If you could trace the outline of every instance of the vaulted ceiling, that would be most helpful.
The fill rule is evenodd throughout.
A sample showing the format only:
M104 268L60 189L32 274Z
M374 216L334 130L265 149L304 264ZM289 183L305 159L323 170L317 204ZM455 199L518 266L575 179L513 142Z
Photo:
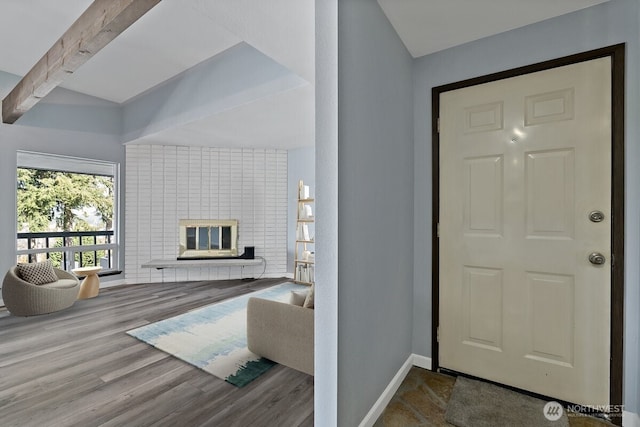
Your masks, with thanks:
M125 111L148 95L171 82L175 82L194 69L211 70L225 61L243 62L229 53L245 50L230 48L243 44L288 71L268 85L256 85L251 92L253 97L226 96L227 103L216 108L200 108L198 114L145 133L135 133L124 141L182 145L187 144L223 146L264 146L287 148L312 145L314 138L314 0L162 0L161 2L81 67L62 84L63 88L121 105ZM471 2L467 0L377 0L412 55L416 57L600 3L606 0L489 0ZM93 0L3 0L0 5L0 70L21 77L30 69L90 4ZM260 69L247 70L246 81L259 79ZM4 98L11 88L0 86L0 97ZM213 59L210 68L203 68L202 64Z

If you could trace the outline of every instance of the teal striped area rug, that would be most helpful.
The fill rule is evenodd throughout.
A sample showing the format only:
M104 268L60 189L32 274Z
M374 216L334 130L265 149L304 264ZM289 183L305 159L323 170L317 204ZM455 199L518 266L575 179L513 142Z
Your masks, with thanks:
M269 369L275 363L251 353L247 348L246 329L246 310L248 298L254 297L285 302L289 301L291 291L308 290L307 286L287 282L265 289L236 297L217 303L196 309L180 315L127 331L129 335L172 355L236 386L243 387Z

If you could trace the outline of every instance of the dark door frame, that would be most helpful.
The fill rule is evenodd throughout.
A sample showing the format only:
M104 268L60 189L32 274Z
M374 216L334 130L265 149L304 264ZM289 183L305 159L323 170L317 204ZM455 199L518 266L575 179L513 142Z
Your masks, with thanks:
M605 57L610 57L612 66L612 112L612 137L611 141L612 155L612 193L611 248L612 252L611 275L611 344L610 379L610 405L622 405L623 383L624 263L624 197L625 193L624 164L624 129L625 67L625 43L573 55L432 88L432 201L433 207L432 236L432 370L436 371L440 368L439 361L438 329L439 323L439 243L438 232L440 195L439 190L439 129L440 93L555 68ZM621 423L621 413L616 415L615 421Z

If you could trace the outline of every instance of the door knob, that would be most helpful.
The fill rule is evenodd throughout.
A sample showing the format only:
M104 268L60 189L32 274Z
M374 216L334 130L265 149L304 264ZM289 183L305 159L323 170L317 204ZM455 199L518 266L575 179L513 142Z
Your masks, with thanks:
M592 264L597 265L603 265L606 261L606 260L605 256L600 253L596 252L594 252L589 255L589 260Z
M589 220L595 223L602 222L604 219L604 213L600 211L595 210L589 213Z

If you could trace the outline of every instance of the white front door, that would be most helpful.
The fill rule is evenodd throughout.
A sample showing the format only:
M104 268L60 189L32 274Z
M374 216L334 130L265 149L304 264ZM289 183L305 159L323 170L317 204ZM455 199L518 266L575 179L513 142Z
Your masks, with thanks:
M609 403L610 365L611 219L611 61L608 57L442 93L440 99L440 198L439 251L440 255L439 360L442 367L570 402L593 405ZM605 264L597 265L588 259L592 253L603 254ZM595 211L602 212L603 220L595 223L589 215Z

